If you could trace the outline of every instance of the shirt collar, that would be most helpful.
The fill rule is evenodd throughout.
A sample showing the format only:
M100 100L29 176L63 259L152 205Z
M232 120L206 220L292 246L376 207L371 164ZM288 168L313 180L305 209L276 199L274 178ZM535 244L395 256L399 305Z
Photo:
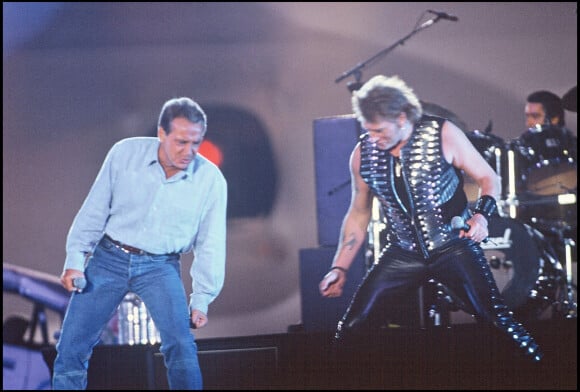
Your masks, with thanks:
M181 179L186 180L193 181L193 176L195 169L199 164L199 156L196 154L195 158L190 163L187 168L173 176L177 179ZM161 166L158 156L159 143L158 143L146 153L145 161L149 167L157 163ZM162 171L164 169L161 167Z

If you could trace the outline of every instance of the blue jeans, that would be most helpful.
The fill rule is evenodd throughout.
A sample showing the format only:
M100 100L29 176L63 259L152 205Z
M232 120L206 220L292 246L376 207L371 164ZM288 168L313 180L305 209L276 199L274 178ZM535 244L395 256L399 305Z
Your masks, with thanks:
M178 254L166 255L142 255L128 254L114 246L110 241L104 237L96 248L85 270L87 285L82 293L73 293L64 319L61 334L56 346L57 356L54 363L53 382L53 390L72 390L87 389L87 370L94 346L98 344L102 332L126 294L131 291L140 297L149 311L161 338L160 350L164 357L169 388L183 390L202 389L203 385L198 359L197 346L189 325L190 315L180 271L180 258Z

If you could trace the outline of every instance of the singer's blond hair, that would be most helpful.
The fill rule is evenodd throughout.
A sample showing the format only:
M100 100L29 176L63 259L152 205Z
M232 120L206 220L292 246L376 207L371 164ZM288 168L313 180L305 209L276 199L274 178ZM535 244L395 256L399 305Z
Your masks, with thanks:
M354 91L352 95L352 108L359 121L377 122L381 119L394 120L403 112L405 112L410 122L414 123L418 121L422 114L422 107L418 98L410 87L397 75L389 77L382 75L377 75L372 78L363 85L358 91Z

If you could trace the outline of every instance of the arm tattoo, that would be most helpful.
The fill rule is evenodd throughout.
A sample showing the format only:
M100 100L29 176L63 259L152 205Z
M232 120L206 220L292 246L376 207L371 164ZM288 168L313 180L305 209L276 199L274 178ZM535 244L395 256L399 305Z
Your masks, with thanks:
M349 239L345 240L343 244L343 246L347 247L350 251L351 250L354 248L356 238L354 233L352 233L349 235Z

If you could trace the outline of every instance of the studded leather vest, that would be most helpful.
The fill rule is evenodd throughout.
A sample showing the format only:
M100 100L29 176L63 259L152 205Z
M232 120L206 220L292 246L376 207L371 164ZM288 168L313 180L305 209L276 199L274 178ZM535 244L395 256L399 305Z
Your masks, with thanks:
M399 163L388 151L379 149L370 141L368 132L360 136L361 158L361 175L379 201L385 221L386 227L382 233L385 246L383 251L394 245L405 249L418 252L427 258L431 251L458 237L458 231L451 228L450 221L453 216L460 216L468 220L467 199L463 190L463 178L458 170L445 160L442 151L441 129L445 119L424 115L413 131L407 143L400 149ZM395 186L398 180L401 186Z

